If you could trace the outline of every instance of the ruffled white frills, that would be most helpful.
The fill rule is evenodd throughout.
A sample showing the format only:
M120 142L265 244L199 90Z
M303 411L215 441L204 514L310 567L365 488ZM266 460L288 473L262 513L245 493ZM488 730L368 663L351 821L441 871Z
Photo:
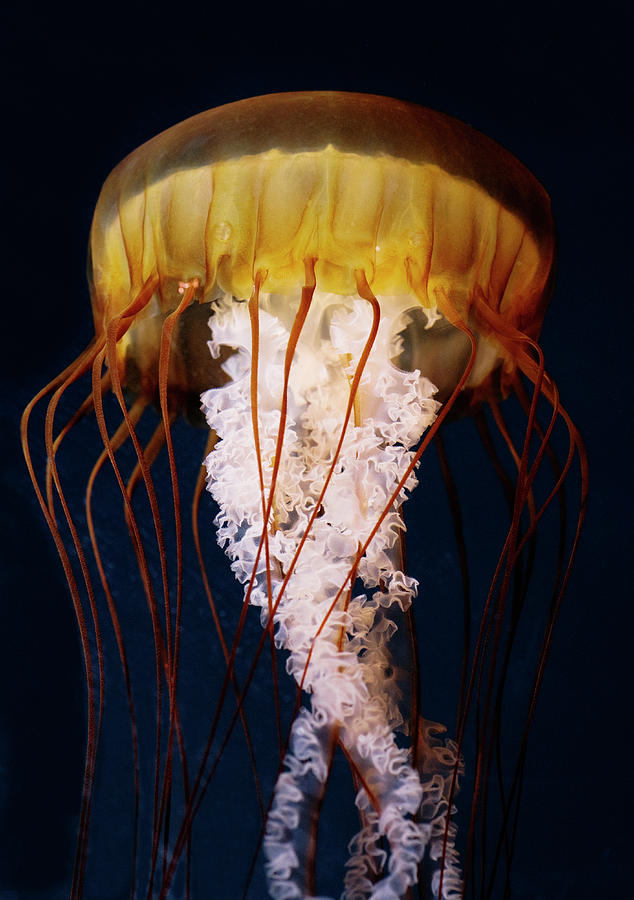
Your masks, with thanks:
M287 669L311 696L311 711L303 710L294 725L284 773L279 777L264 844L271 896L280 900L304 896L311 810L318 800L328 767L329 740L333 727L381 807L378 814L362 789L356 799L367 824L352 844L344 897L399 898L416 879L417 868L430 836L430 826L413 821L425 793L419 776L393 738L403 719L385 673L390 664L389 639L395 628L389 608L407 609L418 585L397 568L397 540L404 527L399 507L418 482L411 471L394 501L390 500L412 461L412 448L435 418L439 404L433 400L434 386L418 372L401 372L390 361L400 320L412 305L412 298L381 298L381 321L337 460L333 461L342 431L352 380L372 326L372 308L365 300L315 293L292 362L282 451L267 531L269 571L262 540L264 517L277 450L285 354L299 299L266 295L260 297L257 412L263 487L254 440L251 403L251 328L247 305L227 297L218 303L211 320L213 356L223 344L238 350L224 365L234 381L202 395L206 419L220 439L207 459L208 487L220 509L215 521L218 540L232 560L232 569L266 622L270 605L277 608L274 614L276 644L290 651ZM349 575L359 551L380 519L380 526L358 565L357 576L372 593L350 597ZM369 874L383 870L384 852L376 847L379 836L386 835L390 850L388 872L379 881ZM309 520L318 502L321 508L306 536ZM330 472L330 482L322 500L319 495Z

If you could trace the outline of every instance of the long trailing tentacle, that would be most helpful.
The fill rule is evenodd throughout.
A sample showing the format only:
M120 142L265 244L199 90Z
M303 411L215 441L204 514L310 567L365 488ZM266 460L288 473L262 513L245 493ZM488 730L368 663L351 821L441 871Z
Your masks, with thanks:
M475 643L463 714L457 730L457 737L460 747L464 738L466 723L474 692L486 679L485 698L482 704L484 716L480 724L480 738L476 752L475 786L465 866L469 869L472 861L476 815L481 799L480 793L495 734L489 714L501 632L501 624L510 582L524 548L534 540L535 529L551 502L560 492L575 455L579 458L581 474L581 495L577 527L563 575L556 585L553 609L558 611L568 579L580 532L587 494L587 463L584 450L577 431L566 412L559 403L556 387L544 370L541 352L535 343L503 321L483 303L484 310L478 308L508 353L533 386L533 398L525 403L527 423L522 451L516 459L518 463L517 487L514 492L509 531L500 554L482 616L480 629ZM565 463L557 469L555 482L547 498L539 507L531 507L532 487L544 456L550 453L549 441L557 419L562 419L569 435L569 446ZM557 613L551 615L543 643L522 742L521 758L525 754L527 735ZM546 398L552 407L547 429L541 433L536 422L537 403L540 397ZM522 511L527 504L530 521L522 534L519 524ZM534 434L539 434L539 443L534 457L530 459L530 445ZM517 768L511 792L517 791L519 769ZM507 801L504 812L505 821L508 816L509 805ZM482 860L482 872L486 868Z
M97 686L95 677L88 625L79 587L65 543L49 503L51 495L47 484L55 484L81 565L82 577L89 593L89 605L95 633L99 633L98 622L91 594L92 586L82 550L66 502L55 464L55 439L53 435L55 411L65 390L91 368L93 360L103 345L103 338L96 338L82 354L56 378L40 391L27 406L22 416L21 435L23 450L27 466L36 495L57 549L69 587L80 634L87 688L87 741L79 827L71 896L80 897L84 874L96 755L103 690L102 661L97 659ZM32 413L39 401L52 393L46 412L45 443L47 451L47 468L43 489L38 479L32 457L29 435L29 426Z
M258 648L236 709L226 733L221 749L210 771L205 775L205 771L229 684L233 676L235 657L246 619L249 598L255 584L261 553L265 551L265 567L267 582L270 589L270 559L268 555L268 530L263 528L261 535L242 611L234 639L208 739L193 789L162 885L161 897L165 896L184 846L185 838L215 770L217 763L238 718L242 713L243 703L262 649L262 641ZM299 338L304 320L307 315L315 285L314 270L314 261L306 260L307 283L302 292L301 308L294 327L286 357L286 391L293 355L293 348ZM257 396L259 331L258 322L258 300L263 272L255 276L253 292L249 305L252 351L256 364L251 368L250 391ZM279 461L274 461L272 484L268 498L260 491L263 517L267 523L271 515ZM257 458L260 469L260 485L262 485L261 456L258 445L258 423L256 418L252 425ZM276 460L280 459L283 435L278 432ZM272 641L272 633L267 629L265 635L267 640ZM279 711L276 690L276 716L279 723ZM268 589L267 596L271 599L271 593Z
M201 545L198 520L200 500L205 487L205 475L204 462L213 449L217 440L217 435L212 431L209 435L203 456L203 460L196 484L192 501L191 513L193 538L204 589L227 669L231 667L231 658L210 585ZM265 821L265 810L253 743L242 702L242 694L234 671L231 668L231 680L237 704L242 707L239 713L240 719L246 742L255 784L256 793L262 821Z
M119 657L123 673L130 720L133 756L134 806L134 816L132 858L132 879L130 887L130 897L134 899L136 891L136 876L139 834L140 782L139 777L139 753L137 725L129 663L122 630L119 617L103 563L93 517L92 499L95 482L104 464L108 459L108 450L104 448L91 471L85 493L86 522L95 560L108 608L115 635ZM111 450L115 453L130 436L126 423L122 422L111 440ZM136 423L145 410L147 403L143 397L139 397L130 412L131 420Z
M169 797L171 789L171 749L173 737L177 739L183 772L183 783L185 794L190 793L184 743L175 700L175 679L172 648L175 639L170 627L170 602L167 578L165 544L156 495L152 482L151 467L168 433L171 416L163 404L163 418L146 448L142 447L136 432L136 406L129 410L124 398L116 354L117 343L132 323L136 314L145 306L153 294L157 280L151 278L129 308L108 323L105 346L93 363L93 394L97 421L107 455L120 490L124 504L124 513L141 576L151 618L154 638L156 666L155 679L157 696L156 709L156 744L155 748L152 865L150 875L150 892L157 855L161 827L167 837L169 833ZM119 438L111 439L108 434L100 392L98 386L102 364L107 360L110 371L113 389L123 415L122 427L130 438L136 454L136 464L129 481L125 483L115 457ZM164 618L165 636L154 592L152 578L140 531L132 505L134 488L142 481L150 504L160 559L165 611ZM169 705L169 746L163 761L161 748L163 731L162 720L162 686L163 676L167 686ZM164 362L159 367L164 382L169 364L169 347L171 343L171 330L168 322ZM177 564L177 593L182 592L182 566ZM183 310L192 297L189 292L181 306ZM170 463L174 474L174 456L170 453ZM178 496L177 488L173 488L174 496ZM177 630L180 621L177 609Z
M176 606L173 630L171 624L171 605L166 594L165 613L165 623L168 671L169 722L160 803L153 844L152 863L148 896L151 896L159 842L159 829L164 825L163 867L167 866L170 816L170 797L172 778L172 764L173 744L177 726L177 680L182 610L183 572L183 543L179 485L170 426L172 417L168 397L168 378L173 334L180 317L193 300L198 286L198 280L180 283L181 301L176 309L164 319L161 334L158 376L160 408L169 464L175 532L176 556ZM188 794L188 776L184 747L181 740L181 753L186 790Z

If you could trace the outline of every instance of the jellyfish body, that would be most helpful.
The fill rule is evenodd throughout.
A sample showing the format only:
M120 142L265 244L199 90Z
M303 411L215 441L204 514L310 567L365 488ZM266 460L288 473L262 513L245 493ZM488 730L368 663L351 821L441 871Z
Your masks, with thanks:
M128 528L152 619L158 693L165 686L167 714L158 717L151 877L165 898L190 836L195 813L219 759L212 750L222 706L232 690L237 698L229 730L244 716L245 685L237 685L233 667L247 608L259 606L265 634L287 653L286 667L299 690L275 791L264 813L263 843L270 894L276 898L315 896L315 835L333 754L338 746L350 764L362 828L350 845L344 897L400 898L416 883L425 857L433 896L458 897L463 890L452 819L467 718L479 682L490 706L499 655L499 624L518 563L547 505L559 491L576 450L584 461L578 435L561 406L535 343L551 288L554 242L548 197L521 163L482 135L438 113L386 98L324 92L264 96L206 112L169 130L135 151L110 175L97 204L90 241L90 279L96 334L95 343L53 385L45 436L49 462L44 483L31 473L65 566L83 635L86 611L55 516L55 494L62 503L92 611L93 586L57 472L56 455L69 427L54 435L54 412L67 386L92 371L92 393L75 418L94 409L104 447L88 484L88 523L99 577L109 602L111 596L90 517L92 485L108 459L119 483ZM417 482L414 472L425 449L448 417L514 390L527 407L527 439L516 455L517 479L507 535L464 677L455 740L443 743L419 715L413 661L391 647L412 628L411 608L418 586L405 572L402 504ZM244 590L243 614L231 649L222 643L227 669L206 749L194 783L185 775L185 814L172 835L165 819L179 733L176 685L183 595L179 481L169 427L182 410L193 416L199 395L214 447L206 455L207 485L218 507L217 535ZM177 552L176 602L171 602L152 466L164 442L169 460ZM570 449L541 508L536 507L531 489L558 416L566 423ZM74 893L81 895L102 699L92 708ZM164 607L161 612L131 498L140 482L147 492L160 558ZM494 720L485 711L473 810L491 754ZM154 439L142 447L135 425L152 402L162 417ZM126 483L117 466L117 451L130 438L139 462ZM122 424L111 435L103 410L103 395L111 390L121 408ZM102 675L96 690L88 638L83 639L91 696L104 694ZM540 397L551 405L551 420L540 433L535 414ZM113 603L108 602L126 674L125 642ZM557 578L553 621L567 577L567 562ZM467 856L471 854L475 812L471 815ZM28 425L32 404L23 423L28 461ZM537 687L548 642L546 638L538 666ZM528 399L520 376L534 388ZM161 840L165 863L157 867Z

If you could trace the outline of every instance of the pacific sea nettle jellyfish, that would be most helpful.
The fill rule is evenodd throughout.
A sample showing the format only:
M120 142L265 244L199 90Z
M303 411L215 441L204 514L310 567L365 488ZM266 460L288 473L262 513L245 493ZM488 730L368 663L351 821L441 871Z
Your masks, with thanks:
M321 92L265 96L207 111L164 132L128 156L107 179L97 205L90 237L89 273L96 335L91 345L32 401L24 415L23 438L31 477L63 563L77 615L87 677L88 715L86 762L71 896L90 895L91 824L100 812L99 767L113 666L104 647L109 633L129 711L129 797L134 799L123 896L196 896L194 828L203 798L214 804L214 780L234 731L249 750L259 800L261 852L271 898L301 898L318 894L317 837L326 786L335 756L348 764L359 821L342 878L345 899L507 894L528 730L581 519L566 535L562 485L576 457L580 463L582 509L587 474L582 446L535 344L551 289L554 241L548 196L522 164L491 140L443 114L382 97ZM495 547L490 582L472 630L466 610L461 672L456 672L457 713L449 735L422 715L414 618L418 582L406 573L403 507L425 450L434 443L449 494L465 603L469 598L465 534L441 424L472 414L508 505L508 520ZM562 526L524 719L507 780L499 778L503 695L518 631L532 614L525 603L535 559L537 528L549 507L559 507ZM260 713L277 721L279 762L267 794L258 777L258 750L246 704L266 646L280 649L298 698L290 715L279 702ZM221 648L210 669L200 660L200 680L222 669L214 707L201 710L207 737L193 742L183 712L182 663L189 629L196 628L206 594ZM225 638L204 559L198 517L205 482L216 506L217 538L245 595L235 637ZM98 535L96 491L107 473L122 517L114 537L124 538L138 570L133 588L115 591L116 565L107 559L108 539ZM209 437L187 517L175 435L180 414L206 424ZM96 423L102 447L81 446L89 460L84 509L74 510L63 482L63 450L88 422ZM258 606L264 631L241 675L236 668L248 610ZM497 401L511 393L524 420L520 436L508 426ZM130 654L145 640L155 660L140 685ZM36 451L28 433L36 406L47 396L43 443ZM122 624L140 592L144 631ZM191 545L202 576L194 591L188 585ZM425 555L416 534L409 536L410 557ZM426 586L427 622L433 622L433 589ZM557 427L565 437L563 455L552 446ZM74 411L62 413L68 398L83 390ZM276 697L281 689L273 651L271 661ZM213 883L198 892L219 895Z

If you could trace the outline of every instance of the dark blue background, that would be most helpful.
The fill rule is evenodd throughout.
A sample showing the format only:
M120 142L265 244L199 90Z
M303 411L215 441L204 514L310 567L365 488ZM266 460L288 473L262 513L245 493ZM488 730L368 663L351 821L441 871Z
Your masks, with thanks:
M254 94L297 89L342 89L379 93L419 102L463 119L509 148L536 174L550 193L559 234L558 279L542 338L548 366L587 444L591 470L590 503L578 559L553 645L531 744L534 773L548 772L527 795L518 897L585 899L616 896L630 885L632 776L631 685L632 634L631 423L632 300L631 79L624 33L632 26L624 3L603 3L588 14L575 4L555 3L536 5L489 4L484 12L458 5L441 12L407 4L357 11L301 4L282 16L210 4L200 11L177 6L167 18L160 10L104 7L82 16L21 5L9 10L4 47L6 191L2 333L6 383L2 399L4 563L0 634L0 812L0 898L64 897L83 761L84 707L81 663L73 616L60 567L30 489L17 444L18 414L31 396L87 343L93 331L84 274L86 241L94 202L106 174L122 157L162 129L204 109ZM218 836L208 854L214 872L244 856L240 843ZM241 809L226 809L227 834L239 834ZM219 875L208 897L233 897ZM108 820L101 820L99 835L107 843ZM111 897L94 886L86 897Z

